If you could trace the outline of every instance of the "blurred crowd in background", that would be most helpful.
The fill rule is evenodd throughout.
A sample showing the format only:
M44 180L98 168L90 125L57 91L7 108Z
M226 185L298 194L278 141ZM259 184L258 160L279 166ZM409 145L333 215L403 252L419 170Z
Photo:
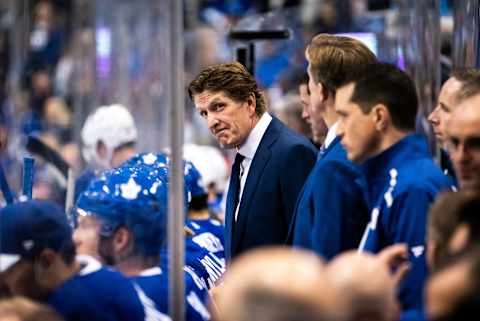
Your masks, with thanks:
M168 146L168 76L164 71L169 59L166 52L169 21L165 1L136 1L34 0L15 1L11 0L0 3L0 133L1 163L8 174L8 180L16 191L21 183L20 161L26 154L24 146L27 135L34 135L59 152L78 174L85 166L81 151L80 131L88 114L99 106L121 103L132 112L139 130L138 150L160 150ZM185 79L187 83L205 66L235 59L235 49L245 44L228 39L229 30L290 30L292 36L285 40L256 42L255 76L265 93L270 110L294 129L310 137L309 127L302 115L302 104L297 87L306 77L305 45L313 35L323 32L335 33L349 33L360 38L384 61L402 64L396 33L401 33L394 14L403 1L339 1L323 0L251 1L247 0L205 1L185 1ZM36 198L49 199L63 204L65 181L51 166L37 166L33 193ZM185 141L190 143L216 145L206 127L195 112L190 101L186 98ZM451 1L441 1L442 52L448 69L452 33ZM231 155L225 154L227 163Z

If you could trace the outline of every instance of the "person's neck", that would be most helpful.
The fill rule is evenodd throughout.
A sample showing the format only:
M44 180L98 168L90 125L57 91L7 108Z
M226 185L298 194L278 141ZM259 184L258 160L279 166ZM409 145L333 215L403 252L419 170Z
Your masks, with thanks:
M115 268L119 271L124 275L128 277L137 276L143 271L150 268L158 266L160 261L159 256L151 256L143 257L145 256L135 255L137 256L132 256L121 261L115 264Z
M189 219L198 220L205 220L210 218L210 215L208 209L205 209L201 210L190 210L188 213L188 217Z
M78 274L81 269L80 263L74 260L72 264L67 265L62 261L56 263L57 267L54 272L54 275L52 275L51 283L48 287L52 290L56 289L68 280Z
M256 126L262 117L263 115L264 114L260 115L260 116L255 113L253 117L252 118L252 122L249 133L243 142L234 148L238 151L248 140L248 138L253 130Z
M328 104L330 105L327 105L324 111L321 116L324 120L326 125L329 129L337 122L338 118L338 116L336 112L333 104Z
M391 128L386 131L382 137L378 146L378 150L376 154L377 155L383 152L391 147L397 143L408 135L412 133L413 132L400 130L393 128Z

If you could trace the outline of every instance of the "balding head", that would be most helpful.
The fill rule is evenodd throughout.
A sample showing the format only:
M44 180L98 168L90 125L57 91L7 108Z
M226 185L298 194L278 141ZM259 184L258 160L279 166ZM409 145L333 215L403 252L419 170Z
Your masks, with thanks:
M219 312L216 319L220 321L319 321L326 320L330 321L343 320L342 315L345 311L337 291L326 278L322 261L313 254L306 252L283 248L267 248L252 251L237 259L226 273L224 283L218 290L216 300Z
M348 304L352 310L352 321L372 320L385 321L395 320L398 313L398 307L395 292L395 283L390 273L387 265L376 257L366 253L359 253L354 251L350 251L338 256L328 265L326 269L328 277L338 288L346 298Z

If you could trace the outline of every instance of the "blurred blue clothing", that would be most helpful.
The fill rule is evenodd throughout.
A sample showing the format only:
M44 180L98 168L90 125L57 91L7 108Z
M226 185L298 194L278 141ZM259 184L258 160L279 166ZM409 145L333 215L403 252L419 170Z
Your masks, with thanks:
M361 242L359 250L377 253L387 246L398 243L404 243L408 244L411 270L399 286L399 297L403 310L422 309L423 287L427 272L425 257L425 234L428 210L438 193L452 188L452 182L433 161L429 152L425 139L421 135L410 134L380 154L366 161L363 166L366 182L366 194L371 214L371 218Z
M219 221L212 219L186 219L185 225L191 229L196 234L192 238L194 242L221 257L224 258L224 227ZM215 243L210 245L206 244L210 238L211 239L211 243ZM201 241L205 239L205 242Z
M290 232L294 246L313 250L318 254L328 260L344 250L357 248L368 220L368 212L360 184L361 173L359 167L348 160L345 152L337 136L319 157L305 184L298 198L295 213L295 221L294 228Z
M210 289L214 287L220 280L226 268L225 259L216 255L216 254L210 252L193 241L191 237L185 237L185 262L184 269L189 272L194 279L198 278L205 288ZM169 253L166 249L162 249L160 253L160 266L164 269L168 270L168 265Z
M134 286L127 278L123 277L120 273L101 267L101 264L91 257L79 256L79 260L83 266L79 273L65 282L51 293L47 298L46 303L53 307L67 321L113 321L122 320L126 321L137 320L147 320L145 313L145 308L140 299L139 295Z
M97 174L94 170L90 169L86 169L86 170L82 172L80 176L76 179L75 183L74 198L74 204L78 200L79 196L87 189L91 181L93 181L96 177L97 179Z
M160 267L156 267L143 271L140 275L129 278L143 290L147 297L151 299L158 310L164 313L167 313L168 307L169 283L167 269ZM185 280L185 295L186 321L203 321L210 320L210 315L205 305L208 298L208 293L201 283L200 283L194 279L189 271L184 272Z

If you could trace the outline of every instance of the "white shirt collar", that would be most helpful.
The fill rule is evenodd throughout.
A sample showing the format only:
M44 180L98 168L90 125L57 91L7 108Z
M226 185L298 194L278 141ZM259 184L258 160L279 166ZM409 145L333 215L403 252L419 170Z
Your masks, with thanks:
M93 273L101 269L102 266L100 262L93 257L88 255L77 255L76 260L80 263L82 267L79 273L79 275L83 276L88 274Z
M337 135L336 133L338 125L338 122L335 122L328 130L324 143L325 148L328 148L329 146L333 141L336 137Z
M151 276L160 275L162 274L162 270L159 266L155 266L157 267L154 267L146 269L139 273L139 276Z
M249 159L253 159L253 158L263 136L272 120L272 116L265 112L261 117L253 129L252 129L245 142L238 150L239 153Z

